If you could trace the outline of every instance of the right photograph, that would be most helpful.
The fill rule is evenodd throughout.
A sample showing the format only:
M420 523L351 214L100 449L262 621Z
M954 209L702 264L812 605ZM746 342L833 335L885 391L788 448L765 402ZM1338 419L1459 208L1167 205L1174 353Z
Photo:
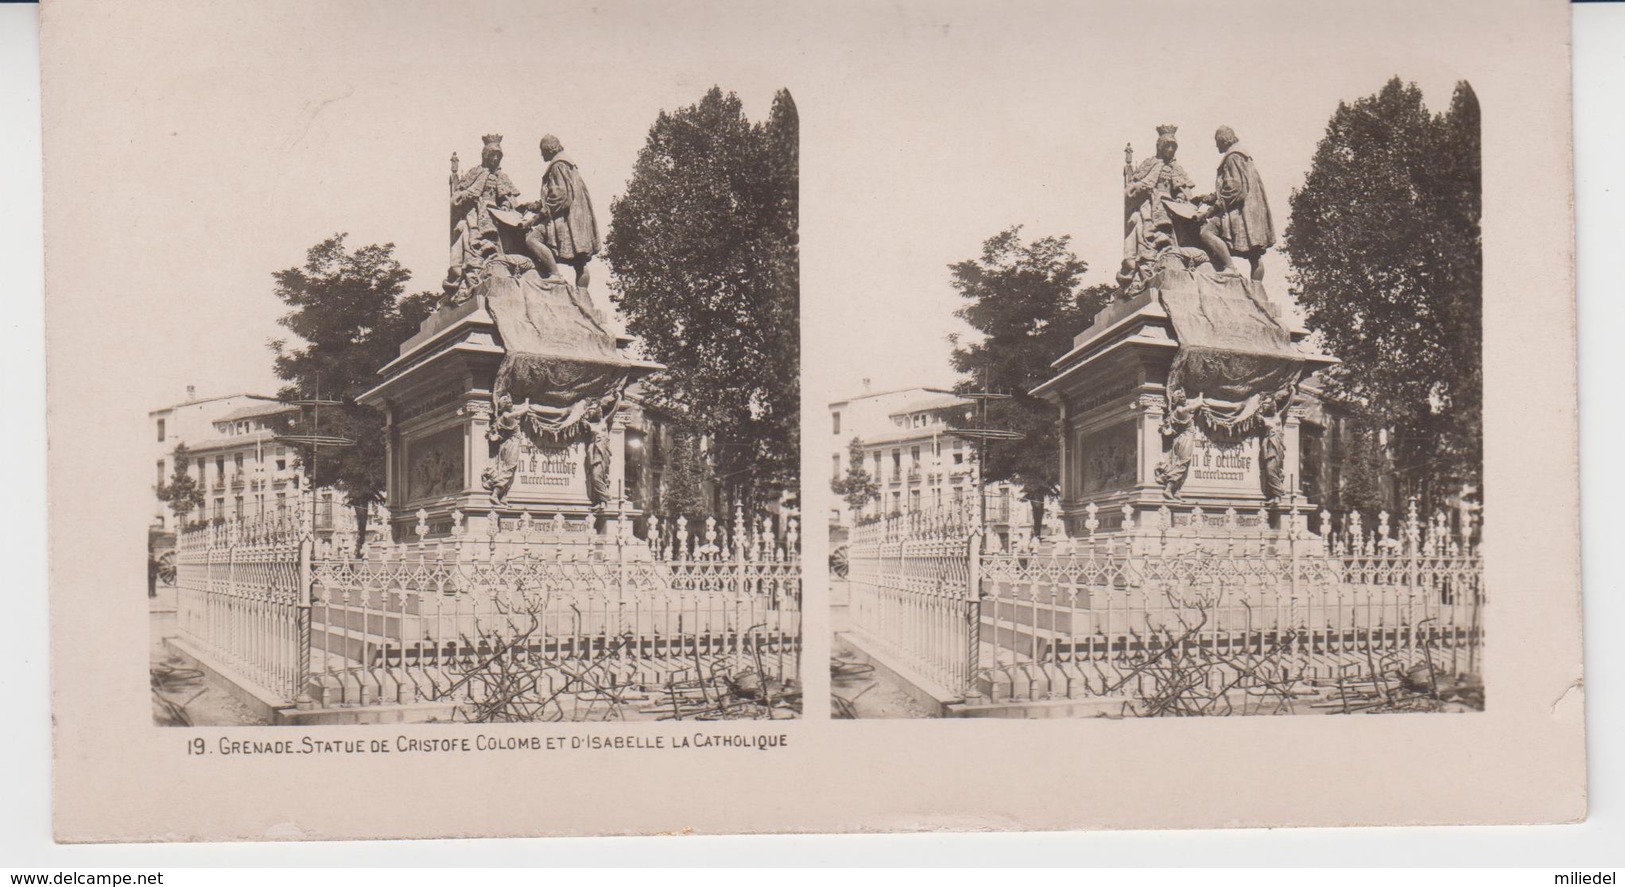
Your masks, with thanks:
M943 241L898 250L898 261L937 267L888 306L865 307L870 329L850 334L850 370L827 390L829 426L805 438L828 441L833 718L1114 718L1472 712L1485 709L1483 515L1481 158L1479 101L1468 81L1430 77L1423 88L1398 71L1258 119L1181 102L1163 119L1153 95L1118 125L1098 117L1041 161L1087 158L1067 188L1050 187L1018 162L984 162L958 199L991 210L942 224Z

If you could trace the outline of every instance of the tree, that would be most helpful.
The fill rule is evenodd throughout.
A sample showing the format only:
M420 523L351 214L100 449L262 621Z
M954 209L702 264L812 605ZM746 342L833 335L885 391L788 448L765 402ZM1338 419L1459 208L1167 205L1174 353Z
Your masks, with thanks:
M686 518L691 533L711 512L704 485L709 473L699 439L693 432L681 431L675 435L662 479L659 513L670 527L680 517Z
M385 418L377 411L356 403L356 396L377 384L376 372L396 356L398 347L432 311L437 295L428 291L402 297L410 274L393 257L394 244L370 245L348 253L342 232L308 249L305 265L273 273L277 296L292 309L278 321L305 344L296 348L284 340L271 341L277 375L290 383L278 393L283 400L319 398L342 401L340 405L310 411L308 416L319 416L315 431L354 440L353 446L320 450L313 460L307 447L301 450L300 460L313 487L335 487L355 514L358 544L366 537L369 507L382 501L386 483Z
M855 517L861 514L867 503L880 499L880 488L876 478L872 477L865 467L864 452L861 439L855 436L849 443L848 452L848 467L846 473L840 477L831 480L831 490L843 498Z
M1012 395L1007 399L990 401L985 419L992 426L1021 433L1021 440L990 443L981 471L983 484L1008 480L1017 484L1032 510L1034 536L1041 534L1046 498L1059 493L1059 436L1057 408L1027 393L1051 376L1050 362L1070 349L1073 336L1088 325L1116 291L1108 283L1085 288L1079 283L1088 266L1070 250L1070 237L1046 237L1023 244L1017 225L985 241L981 257L950 265L953 286L968 303L955 314L983 335L979 341L963 342L953 336L952 366L967 377L955 385L958 392L986 390Z
M1401 497L1418 496L1426 513L1467 487L1479 489L1482 471L1482 277L1479 107L1470 85L1459 82L1447 113L1430 114L1418 88L1394 78L1376 94L1337 106L1302 188L1293 192L1285 241L1292 263L1290 286L1309 323L1343 364L1328 374L1327 392L1357 405L1385 434L1397 492Z
M765 123L748 122L738 98L713 87L698 104L657 116L624 195L613 202L605 256L612 273L612 299L649 357L667 365L667 371L650 382L650 396L670 403L693 421L697 431L709 437L717 477L734 499L752 509L784 490L799 486L799 417L798 120L790 93L780 90Z
M191 457L185 443L177 444L173 452L173 472L168 482L160 484L156 492L157 498L166 503L176 516L178 527L185 527L187 518L193 511L201 508L205 501L205 494L197 478L190 473Z

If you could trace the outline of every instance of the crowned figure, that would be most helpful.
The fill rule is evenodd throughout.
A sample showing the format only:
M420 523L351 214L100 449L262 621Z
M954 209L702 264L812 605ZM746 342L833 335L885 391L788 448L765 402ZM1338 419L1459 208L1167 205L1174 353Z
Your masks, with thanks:
M453 153L450 183L451 223L450 265L443 287L449 300L465 295L477 280L483 262L503 253L496 223L491 215L493 210L509 209L520 193L500 167L503 156L501 134L484 135L481 165L459 175L457 155Z
M1137 291L1151 274L1157 259L1167 250L1192 245L1181 243L1168 202L1187 203L1196 194L1196 183L1175 159L1178 148L1175 125L1157 126L1156 155L1134 166L1132 146L1125 148L1125 225L1123 261L1116 280L1126 293Z

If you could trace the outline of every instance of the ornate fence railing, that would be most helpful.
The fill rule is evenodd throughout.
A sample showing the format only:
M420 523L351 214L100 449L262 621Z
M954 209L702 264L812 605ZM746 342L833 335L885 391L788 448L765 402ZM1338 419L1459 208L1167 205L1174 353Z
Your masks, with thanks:
M921 676L952 692L964 689L974 678L980 641L980 620L974 585L980 535L973 532L969 512L961 506L907 514L857 526L852 531L848 549L849 609L854 627Z
M795 520L747 526L741 514L729 527L711 519L691 534L683 521L666 528L653 521L647 541L633 536L630 521L612 520L602 534L580 521L532 520L527 514L515 525L478 538L462 533L459 520L452 536L400 544L369 544L359 553L343 533L325 539L300 527L297 519L240 522L183 534L178 553L179 621L183 637L242 678L289 702L319 706L429 703L485 704L504 691L535 698L538 686L555 685L577 696L637 684L660 686L745 674L782 683L797 678L801 639L801 569Z
M260 520L228 523L185 531L178 536L176 560L177 627L182 635L215 656L217 660L251 682L291 699L303 680L300 654L302 624L308 627L302 564L308 564L309 545L304 545L295 515L287 514Z
M1231 711L1237 697L1252 694L1259 710L1284 710L1328 687L1349 687L1389 679L1436 684L1478 673L1485 594L1480 557L1470 531L1452 534L1441 515L1423 524L1413 511L1394 533L1385 513L1370 533L1354 514L1334 534L1310 535L1302 514L1244 524L1236 514L1204 515L1199 508L1148 516L1150 525L1136 527L1131 513L1115 532L1020 544L1007 551L983 551L983 535L953 515L910 515L855 530L849 553L853 625L884 651L943 689L973 701L1123 698L1143 712ZM1332 515L1321 513L1321 528L1332 528ZM1099 526L1092 508L1086 526Z

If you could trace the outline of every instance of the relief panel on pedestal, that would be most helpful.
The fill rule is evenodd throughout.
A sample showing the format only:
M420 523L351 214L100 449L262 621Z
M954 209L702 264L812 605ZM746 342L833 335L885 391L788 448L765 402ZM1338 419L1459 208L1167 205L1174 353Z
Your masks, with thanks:
M464 432L461 426L449 428L407 441L406 476L407 500L411 502L461 494L464 490Z
M1105 429L1078 433L1073 446L1078 484L1077 489L1068 491L1070 495L1087 497L1093 494L1110 494L1130 489L1134 486L1137 455L1135 425L1131 422L1125 422Z

